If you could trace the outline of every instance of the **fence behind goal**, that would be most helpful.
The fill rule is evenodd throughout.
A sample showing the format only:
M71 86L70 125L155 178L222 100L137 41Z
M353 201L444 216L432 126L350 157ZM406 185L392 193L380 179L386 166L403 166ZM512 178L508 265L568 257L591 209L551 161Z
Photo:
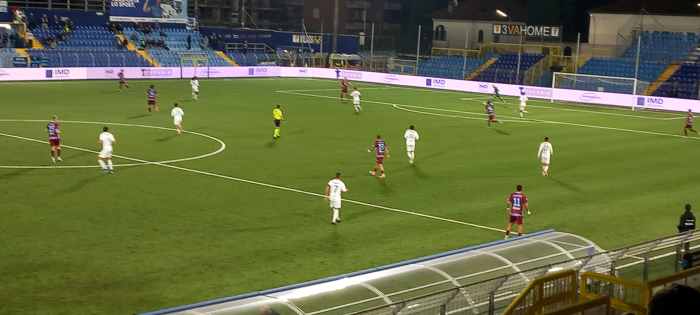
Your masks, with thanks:
M644 91L648 87L649 83L644 81L640 81L634 78L618 77L567 73L556 72L552 74L552 87L557 88L577 90L583 90L599 92L603 92L627 94L637 95Z

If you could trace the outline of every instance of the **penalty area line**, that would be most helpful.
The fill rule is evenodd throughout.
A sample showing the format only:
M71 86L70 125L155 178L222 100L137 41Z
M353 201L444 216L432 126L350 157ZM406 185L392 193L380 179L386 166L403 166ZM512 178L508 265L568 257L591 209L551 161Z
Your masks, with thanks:
M291 192L302 194L309 196L325 198L325 195L289 187L272 184L241 178L210 172L173 165L163 163L155 161L149 161L136 158L113 154L114 157L141 163L144 165L154 165L196 174L249 184ZM426 214L418 212L406 210L385 206L349 199L342 199L344 202L398 213L416 216L424 218L467 226L480 229L503 233L505 230L487 226ZM9 137L39 143L45 143L47 141L4 133L0 133L0 136ZM98 154L99 152L94 150L68 145L61 145L63 147L84 152Z

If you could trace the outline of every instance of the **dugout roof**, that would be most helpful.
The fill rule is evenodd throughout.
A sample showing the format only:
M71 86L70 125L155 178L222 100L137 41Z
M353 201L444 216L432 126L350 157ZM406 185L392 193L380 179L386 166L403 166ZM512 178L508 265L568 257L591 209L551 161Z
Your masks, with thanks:
M573 268L582 265L580 260L602 251L594 243L580 236L549 230L528 235L523 237L476 246L337 277L271 290L232 297L148 313L143 315L178 314L249 315L293 315L348 314L436 293L431 298L439 298L442 293L459 287L466 304L477 308L476 301L482 301L487 293L494 290L494 286L510 290L511 294L517 294L521 288L535 278L550 270ZM605 265L609 262L606 255L596 255L594 259L606 260L593 265Z

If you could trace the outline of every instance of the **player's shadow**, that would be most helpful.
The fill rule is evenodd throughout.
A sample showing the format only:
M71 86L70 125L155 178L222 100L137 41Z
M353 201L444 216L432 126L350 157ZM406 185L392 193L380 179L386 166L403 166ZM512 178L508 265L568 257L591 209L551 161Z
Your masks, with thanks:
M548 179L554 182L560 186L570 191L577 192L582 192L583 190L577 186L558 179L552 177L548 177Z
M510 136L512 134L504 130L498 128L494 128L493 131L501 135L503 135Z
M10 179L27 174L34 170L35 169L27 168L23 168L21 169L17 169L12 171L5 174L0 175L0 179Z
M409 167L413 172L416 177L419 178L423 179L431 177L427 174L429 173L424 172L421 167L415 164L414 164Z
M267 148L272 148L276 146L277 142L276 140L271 140L267 142L266 141L265 146Z
M367 207L362 210L356 211L356 210L345 212L348 214L344 214L343 220L346 221L354 221L360 218L377 212L377 209Z
M171 135L163 137L156 139L156 141L161 142L165 142L173 139L177 137L179 135L175 134L171 134Z
M149 114L144 114L146 113L142 114L141 114L127 117L127 119L131 120L147 117L152 115Z
M383 195L392 195L394 192L393 188L388 184L387 179L377 179L378 184L380 188L382 188L380 192Z
M102 177L109 176L115 176L106 174L97 171L96 175L85 178L76 182L76 183L57 193L54 195L63 195L63 194L76 192L81 190L86 186L94 182L98 179Z

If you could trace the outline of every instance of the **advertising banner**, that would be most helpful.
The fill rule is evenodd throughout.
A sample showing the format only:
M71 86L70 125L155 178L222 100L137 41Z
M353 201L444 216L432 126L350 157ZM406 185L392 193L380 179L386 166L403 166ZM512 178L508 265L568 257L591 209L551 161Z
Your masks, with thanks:
M169 67L129 67L101 68L0 68L0 81L47 81L70 80L117 80L119 71L123 71L127 79L188 79L194 76L201 78L240 78L263 77L286 77L328 79L335 80L346 78L353 81L411 87L485 94L492 94L494 85L498 87L502 95L518 97L522 87L530 99L550 100L623 107L682 112L690 110L700 114L700 100L695 100L599 92L528 86L427 77L370 72L340 69L294 67L207 67L191 68Z
M110 20L121 22L149 22L172 23L187 23L187 0L110 0Z

